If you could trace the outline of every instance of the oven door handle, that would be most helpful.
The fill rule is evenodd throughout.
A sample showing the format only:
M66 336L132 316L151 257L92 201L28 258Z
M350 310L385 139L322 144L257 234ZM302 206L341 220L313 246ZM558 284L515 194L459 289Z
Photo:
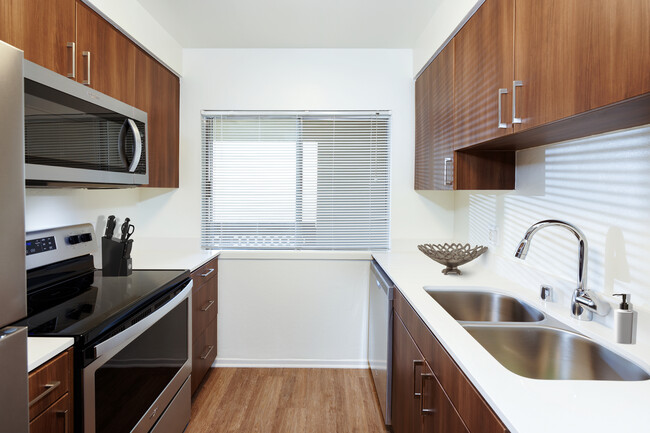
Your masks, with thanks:
M116 347L125 345L129 343L140 335L183 301L191 292L193 286L193 282L189 281L183 290L162 307L132 326L119 333L94 347L94 358L95 360L110 352Z

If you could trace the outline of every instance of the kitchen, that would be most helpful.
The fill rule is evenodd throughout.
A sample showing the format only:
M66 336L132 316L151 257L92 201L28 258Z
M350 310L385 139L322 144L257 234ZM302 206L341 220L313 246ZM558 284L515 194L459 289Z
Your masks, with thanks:
M184 30L174 29L173 9L155 14L145 2L87 2L180 76L180 127L179 188L139 188L108 190L27 188L25 224L26 231L91 222L98 240L102 236L107 215L129 216L136 227L132 255L134 268L191 268L196 264L177 262L183 251L200 253L201 219L201 110L391 110L391 252L406 251L405 262L417 263L417 269L382 265L398 286L457 285L507 287L539 308L539 286L544 283L555 288L556 302L547 306L579 331L601 339L641 365L647 365L647 335L644 329L647 281L643 273L650 243L648 225L648 126L640 126L517 152L516 191L413 191L415 130L414 77L476 5L475 1L448 1L420 4L423 9L401 27L409 30L404 36L379 34L380 42L352 41L346 46L331 39L319 45L272 45L272 41L246 43L227 40L227 29L213 37L225 42L179 44ZM348 251L247 251L225 250L219 255L218 346L215 367L300 367L363 368L367 363L367 297L369 252ZM589 239L589 287L605 295L613 309L619 304L612 293L631 293L633 306L639 313L637 344L626 347L614 344L613 315L580 323L570 318L568 298L575 282L576 244L568 232L540 232L525 263L511 255L529 226L546 218L566 219L584 231ZM511 431L562 431L557 425L603 426L602 431L622 430L633 431L648 421L635 394L614 400L615 383L592 382L592 420L537 420L541 430L528 430L518 417L530 416L530 411L505 412L496 402L521 400L521 394L494 397L466 365L466 356L477 357L483 347L460 334L456 323L443 322L463 344L446 349L466 353L456 360ZM465 241L490 247L490 252L463 269L479 265L489 268L495 279L449 276L441 280L440 267L416 250L417 244L442 241ZM550 396L531 401L544 405L568 392L553 382L545 386ZM431 299L423 304L443 315ZM495 286L504 275L510 282ZM547 406L545 417L554 419ZM502 101L509 104L510 93Z

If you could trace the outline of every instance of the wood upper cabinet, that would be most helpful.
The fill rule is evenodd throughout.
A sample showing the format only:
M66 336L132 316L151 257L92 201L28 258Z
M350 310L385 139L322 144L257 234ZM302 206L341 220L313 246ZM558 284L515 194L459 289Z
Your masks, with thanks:
M650 0L639 0L516 0L515 15L515 58L514 79L522 81L522 87L516 89L516 116L523 120L518 128L522 130L551 122L590 110L650 92Z
M508 134L513 132L511 104L513 79L513 26L514 0L486 0L456 35L453 40L455 44L454 79L454 109L455 149L462 148Z
M180 84L178 78L158 62L139 48L136 53L135 64L135 106L148 113L148 135L147 139L149 156L149 187L157 187L178 188L179 184L179 108Z
M122 101L130 105L135 105L135 65L136 47L130 40L82 2L77 0L76 11L77 46L77 81L87 85L92 88Z
M416 147L415 190L448 190L453 189L453 151L454 130L453 126L454 80L454 45L452 40L425 70L416 81Z
M0 40L4 41L23 50L26 59L31 61L65 76L73 76L73 45L76 41L75 30L75 0L1 0L0 5Z

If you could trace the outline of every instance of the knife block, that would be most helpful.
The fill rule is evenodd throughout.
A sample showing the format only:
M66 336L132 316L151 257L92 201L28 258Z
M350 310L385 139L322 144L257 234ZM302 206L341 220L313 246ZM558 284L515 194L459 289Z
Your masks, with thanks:
M102 276L127 276L132 274L132 260L130 256L133 240L128 240L123 242L102 236Z

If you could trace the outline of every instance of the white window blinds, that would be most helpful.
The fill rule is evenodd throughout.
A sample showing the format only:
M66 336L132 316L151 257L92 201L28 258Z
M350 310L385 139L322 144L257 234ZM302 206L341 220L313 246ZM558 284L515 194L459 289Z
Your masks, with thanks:
M389 113L363 112L292 113L280 112L215 112L203 111L202 119L202 247L216 249L309 249L334 250L387 249L389 244L389 206L390 180L389 165L390 117Z

